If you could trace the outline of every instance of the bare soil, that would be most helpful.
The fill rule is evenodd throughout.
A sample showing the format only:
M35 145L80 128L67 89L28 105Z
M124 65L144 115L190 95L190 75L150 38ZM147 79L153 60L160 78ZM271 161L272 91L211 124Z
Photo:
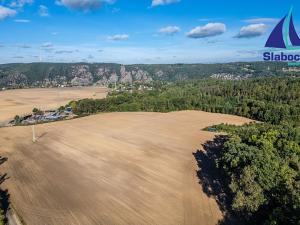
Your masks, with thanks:
M213 133L200 130L207 126L220 123L243 124L251 120L235 116L208 113L197 111L183 111L163 114L159 113L110 113L91 116L74 120L38 125L36 129L38 139L36 143L32 143L31 127L12 127L0 129L0 155L8 158L7 162L3 163L0 168L1 173L7 173L7 178L2 185L9 190L11 202L23 220L29 225L121 225L125 224L138 225L148 224L155 225L178 225L185 224L216 225L223 215L215 199L206 195L199 183L197 163L193 155L197 150L203 151L202 144L214 137Z
M102 98L106 97L107 90L106 88L92 87L73 87L71 88L60 88L26 89L20 89L14 90L0 91L0 122L4 122L10 119L14 118L15 115L25 115L32 112L32 109L36 107L42 110L55 109L62 105L66 104L72 100L76 100L86 98Z

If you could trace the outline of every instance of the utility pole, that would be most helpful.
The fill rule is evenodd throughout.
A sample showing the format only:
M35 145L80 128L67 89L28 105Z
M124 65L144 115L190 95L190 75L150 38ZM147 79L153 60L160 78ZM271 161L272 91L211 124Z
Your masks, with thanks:
M34 144L36 142L35 129L35 125L32 125L32 140Z

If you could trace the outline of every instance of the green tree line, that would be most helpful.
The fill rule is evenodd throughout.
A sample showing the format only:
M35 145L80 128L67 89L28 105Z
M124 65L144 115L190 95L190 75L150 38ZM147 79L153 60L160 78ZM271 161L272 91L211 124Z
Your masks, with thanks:
M181 110L199 110L216 113L224 113L237 115L273 124L288 123L299 126L300 120L300 79L296 78L265 78L263 79L253 79L241 81L231 81L209 80L192 81L182 82L164 86L153 91L137 92L112 93L105 99L85 99L71 102L69 105L73 108L74 112L79 115L84 115L101 112L132 111L167 112Z

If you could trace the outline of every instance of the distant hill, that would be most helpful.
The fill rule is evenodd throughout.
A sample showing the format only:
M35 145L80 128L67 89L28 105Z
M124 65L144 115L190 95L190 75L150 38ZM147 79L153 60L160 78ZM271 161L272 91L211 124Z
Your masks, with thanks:
M125 83L138 82L145 83L158 80L171 81L208 78L209 77L220 79L243 79L251 77L276 75L289 74L293 73L300 74L300 70L292 71L287 71L287 65L283 63L273 63L257 62L247 63L240 62L238 63L214 64L178 64L140 65L125 65L115 64L95 63L91 64L87 63L52 63L4 64L0 65L0 88L7 87L17 88L20 87L53 87L62 85L67 86L105 85L116 83Z

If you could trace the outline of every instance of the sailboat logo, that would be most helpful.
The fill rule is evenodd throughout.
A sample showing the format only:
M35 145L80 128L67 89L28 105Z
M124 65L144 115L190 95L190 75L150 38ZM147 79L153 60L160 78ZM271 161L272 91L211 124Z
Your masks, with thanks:
M280 21L276 26L270 35L265 45L265 47L274 48L278 48L290 50L295 50L300 49L300 39L298 35L294 26L292 11L293 11L293 7L292 6L288 14L281 19Z

